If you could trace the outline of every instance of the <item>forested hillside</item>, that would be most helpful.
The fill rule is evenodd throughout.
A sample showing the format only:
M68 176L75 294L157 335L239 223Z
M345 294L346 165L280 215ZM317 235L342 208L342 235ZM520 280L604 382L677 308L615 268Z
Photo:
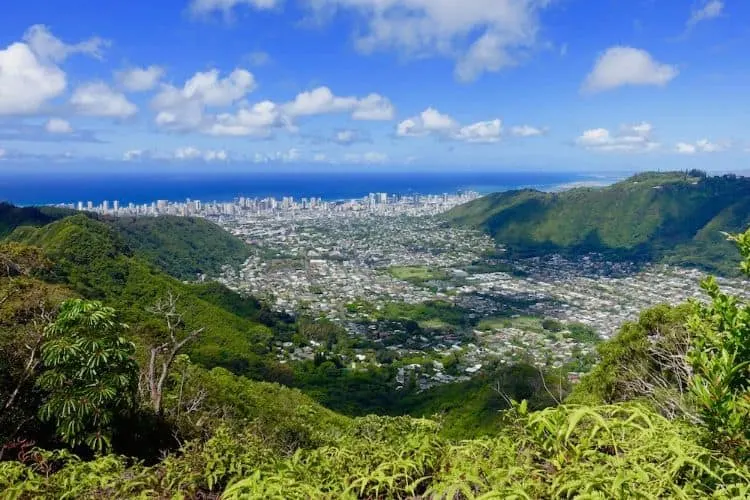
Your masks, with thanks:
M22 226L41 226L74 213L72 210L61 209L46 207L18 207L6 202L0 202L0 238L5 236L10 233L16 228Z
M558 193L548 193L531 190L512 191L493 194L453 209L445 218L452 223L485 230L500 244L505 245L512 255L520 256L553 253L573 255L589 252L604 253L608 258L666 262L682 265L699 266L716 272L729 273L736 271L738 260L732 246L725 241L722 231L744 231L750 224L750 179L733 176L711 177L697 171L687 173L643 173L605 188L578 188Z
M747 498L750 494L750 334L750 306L723 294L713 278L702 283L709 302L645 310L637 322L624 324L618 336L599 345L600 364L568 395L565 385L529 366L499 366L465 384L400 394L402 409L415 416L346 416L326 408L304 391L342 407L359 405L389 412L392 399L366 372L348 371L339 359L322 354L296 368L277 364L270 348L274 343L304 336L342 343L334 326L308 318L286 318L215 283L186 284L140 258L114 226L78 214L38 228L20 228L0 248L0 497L17 498L363 498ZM750 231L734 238L743 258L742 271L750 276ZM303 392L268 380L301 387Z
M184 280L195 280L198 275L205 274L212 276L219 275L223 265L237 266L243 263L251 253L247 245L215 224L201 218L169 216L160 217L116 218L110 222L123 237L135 254L171 275Z
M112 226L126 247L142 259L170 275L183 280L194 281L201 275L218 276L224 265L238 266L251 254L248 245L213 223L201 218L169 216L149 217L102 217L93 213L50 207L19 207L6 203L0 203L0 237L5 237L18 228L38 228L68 216L81 215Z
M190 347L191 358L207 366L223 366L248 376L262 379L270 368L264 360L274 336L273 328L290 329L289 319L275 315L254 299L240 297L217 283L186 284L170 276L141 256L140 251L132 249L127 240L114 226L79 214L36 229L28 227L17 229L8 240L41 248L54 264L44 275L50 282L63 284L76 294L87 299L100 300L118 310L123 320L133 326L135 335L149 335L149 331L161 327L153 323L159 319L149 311L169 293L179 298L179 306L184 312L185 329L205 329ZM168 233L181 245L190 246L190 240L180 239L180 233Z

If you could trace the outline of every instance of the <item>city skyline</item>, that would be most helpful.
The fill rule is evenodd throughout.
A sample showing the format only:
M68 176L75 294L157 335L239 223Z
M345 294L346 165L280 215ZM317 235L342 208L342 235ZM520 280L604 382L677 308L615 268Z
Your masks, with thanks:
M434 205L443 210L447 207L473 200L479 196L475 191L468 190L453 193L401 195L383 192L371 193L363 197L340 199L324 199L320 197L302 197L297 199L293 196L284 196L279 199L273 196L263 197L252 197L238 196L231 200L217 200L205 201L188 198L182 201L162 199L154 200L147 203L121 202L117 200L104 200L99 203L90 200L56 204L52 206L115 216L151 216L168 215L209 217L227 215L265 215L283 212L308 211L336 212L359 211L367 210L380 212L404 209Z
M108 16L99 15L100 6L91 0L81 0L73 7L46 0L32 0L4 8L0 28L0 168L143 169L215 168L228 165L266 169L295 166L311 169L391 169L518 168L596 171L702 168L706 170L736 171L744 168L750 152L746 110L750 73L745 63L750 5L736 0L697 0L693 2L538 0L183 0L165 0L158 9L143 1L108 6Z

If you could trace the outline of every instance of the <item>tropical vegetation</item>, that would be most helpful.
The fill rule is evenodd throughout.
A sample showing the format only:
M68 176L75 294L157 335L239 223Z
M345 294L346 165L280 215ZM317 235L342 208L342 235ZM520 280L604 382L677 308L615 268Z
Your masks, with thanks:
M732 245L725 241L721 231L743 231L750 223L750 179L732 175L710 176L700 171L689 172L641 173L607 187L583 187L551 193L528 189L495 193L455 208L445 216L449 223L477 228L487 232L513 256L543 255L553 253L574 257L589 252L601 253L612 259L629 259L645 262L661 261L673 264L702 267L711 271L725 274L734 273L739 263Z
M76 214L36 228L18 227L0 247L0 497L8 498L500 498L748 498L750 486L750 305L725 293L711 277L702 284L706 300L645 310L637 322L626 323L612 340L598 344L599 363L571 389L563 374L543 373L529 365L491 367L470 382L421 392L388 393L384 388L392 369L363 374L347 370L338 356L325 356L291 367L277 361L270 350L274 342L317 340L332 346L348 342L336 324L279 315L252 298L239 296L217 283L186 283L135 252L112 224ZM440 302L412 308L387 310L383 319L460 321L457 311ZM750 278L750 231L729 237L740 250L742 272ZM548 320L539 327L552 332L563 326Z

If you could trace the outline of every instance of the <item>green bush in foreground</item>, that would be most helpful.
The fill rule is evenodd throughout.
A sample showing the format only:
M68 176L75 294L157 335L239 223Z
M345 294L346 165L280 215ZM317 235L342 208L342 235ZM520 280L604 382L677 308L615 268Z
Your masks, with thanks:
M363 498L630 498L746 498L750 493L750 469L698 444L695 429L666 419L645 406L627 404L592 406L567 405L528 414L523 403L507 416L513 421L505 435L452 443L441 438L435 422L408 418L362 417L333 445L298 450L287 456L270 449L253 431L252 425L239 434L220 429L206 444L191 443L154 467L145 467L111 455L87 463L61 451L30 453L26 463L0 462L0 487L4 498L190 498L220 494L226 499Z

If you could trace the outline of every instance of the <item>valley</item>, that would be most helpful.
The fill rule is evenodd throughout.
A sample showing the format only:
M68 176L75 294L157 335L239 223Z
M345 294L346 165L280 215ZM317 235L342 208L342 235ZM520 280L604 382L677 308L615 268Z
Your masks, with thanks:
M696 285L707 275L699 269L629 261L612 261L593 251L571 259L558 254L520 258L507 257L504 247L479 230L448 225L432 206L421 209L413 207L383 211L336 212L310 210L284 211L271 215L248 212L221 217L222 226L250 244L251 255L240 268L226 267L220 281L238 292L259 297L281 312L326 319L346 331L349 341L332 349L350 369L365 370L386 365L397 367L396 387L402 387L411 378L420 390L443 384L468 380L485 366L498 362L509 364L524 361L546 370L561 370L575 380L596 361L595 344L613 336L624 322L635 320L642 310L664 303L673 305L704 297ZM320 341L279 342L275 347L277 359L283 363L311 360L326 347ZM721 285L732 294L745 295L740 279L720 278Z

